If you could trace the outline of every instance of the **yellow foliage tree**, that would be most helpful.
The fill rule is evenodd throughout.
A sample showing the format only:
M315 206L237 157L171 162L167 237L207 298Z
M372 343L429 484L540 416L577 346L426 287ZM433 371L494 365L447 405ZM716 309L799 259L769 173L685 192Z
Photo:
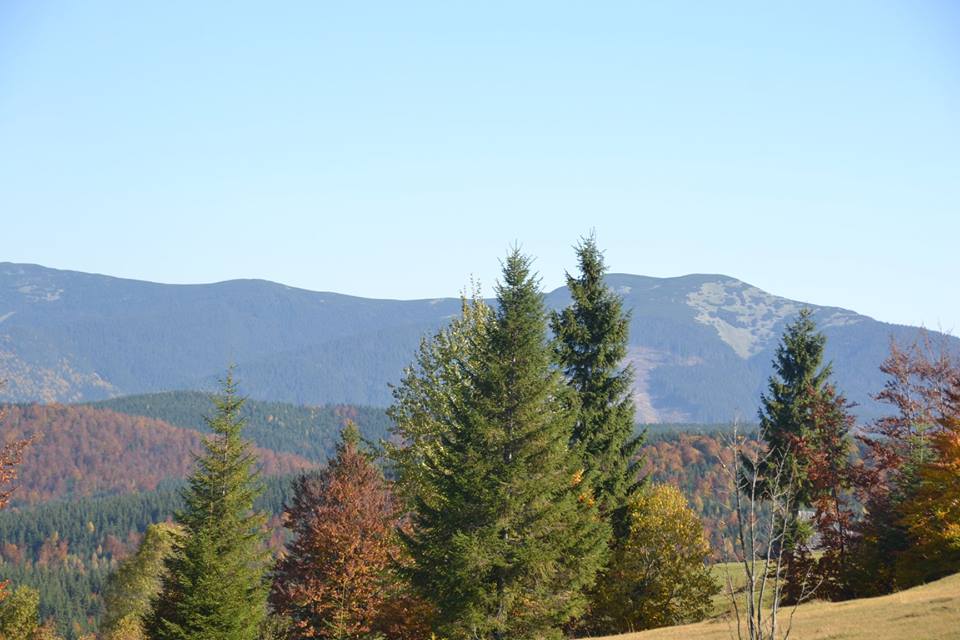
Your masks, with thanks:
M143 625L143 619L149 611L151 602L159 594L165 569L164 562L171 553L175 536L180 533L180 527L171 523L158 523L148 527L136 553L122 562L109 581L104 595L105 611L100 631L102 640L143 640L147 637Z
M20 586L7 596L0 605L0 640L62 640L62 637L58 634L52 620L40 625L39 616L39 593L31 587Z
M911 499L905 504L902 524L906 526L913 545L904 555L900 563L900 575L906 585L932 580L960 571L960 410L940 420L942 429L931 437L934 456L931 461L922 466L919 473L920 483ZM950 397L953 405L960 409L960 387Z
M679 489L671 485L652 485L635 496L631 502L631 527L629 537L610 564L611 568L601 580L602 586L593 615L600 627L594 631L605 633L622 633L701 620L709 613L712 597L720 591L706 564L710 551L701 522Z

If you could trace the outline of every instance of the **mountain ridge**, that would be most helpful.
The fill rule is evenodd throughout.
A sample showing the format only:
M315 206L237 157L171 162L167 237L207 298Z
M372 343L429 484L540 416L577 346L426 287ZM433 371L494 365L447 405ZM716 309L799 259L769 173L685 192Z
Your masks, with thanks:
M258 399L308 404L338 403L385 406L391 401L388 384L398 381L404 366L410 363L421 338L434 332L460 310L460 298L376 299L299 288L260 279L237 279L205 284L167 284L7 262L0 264L0 377L9 380L1 398L18 401L91 401L132 394L181 389L211 390L228 363L238 363L245 392ZM861 417L870 418L880 410L869 396L881 390L883 381L878 367L887 353L890 338L906 343L916 339L921 329L883 322L841 307L823 306L783 298L723 274L692 274L663 278L611 272L606 279L632 313L629 359L638 373L634 393L642 422L713 422L752 416L770 370L770 361L783 326L804 306L811 306L828 340L828 359L833 360L839 386L858 404ZM570 301L565 287L544 293L548 308L557 309ZM956 338L942 337L954 349L960 344Z

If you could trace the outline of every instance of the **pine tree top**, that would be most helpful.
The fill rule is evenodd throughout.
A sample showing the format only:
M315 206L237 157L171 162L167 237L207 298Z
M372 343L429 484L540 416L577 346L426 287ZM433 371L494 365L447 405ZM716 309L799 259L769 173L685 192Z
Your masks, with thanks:
M539 278L531 274L532 259L522 253L520 249L516 247L510 251L503 263L502 277L495 286L495 291L499 303L498 316L503 318L505 305L522 301L542 303L542 295L539 290Z
M212 397L215 413L211 416L204 416L204 420L208 427L216 434L227 437L239 437L245 422L240 412L245 401L244 397L240 395L237 383L234 377L234 365L228 368L226 375L220 382L220 391Z
M787 325L781 342L778 346L774 363L774 369L784 385L797 389L805 385L811 385L815 388L820 388L831 375L832 367L830 363L822 367L826 341L826 337L818 331L813 317L814 311L808 307L804 307L793 322Z

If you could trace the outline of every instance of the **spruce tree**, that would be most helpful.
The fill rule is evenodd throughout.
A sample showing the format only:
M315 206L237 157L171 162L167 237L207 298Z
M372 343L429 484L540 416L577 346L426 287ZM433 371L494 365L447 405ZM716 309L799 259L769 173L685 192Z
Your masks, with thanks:
M474 289L470 298L463 296L460 315L429 338L423 338L413 364L406 368L399 384L393 388L394 401L387 413L392 422L390 440L383 443L398 498L411 508L415 498L430 489L423 480L427 460L435 458L443 444L440 436L450 428L470 394L473 385L467 372L472 371L492 317L493 311Z
M541 638L559 635L561 626L583 611L585 604L584 589L590 587L607 551L608 528L589 501L577 500L582 490L579 459L569 446L576 413L576 399L554 366L547 336L547 318L538 284L531 273L529 259L514 250L505 261L502 283L497 285L498 308L464 373L466 400L451 407L451 418L433 455L425 459L424 491L417 501L411 534L404 537L414 562L408 573L421 594L436 605L443 634L452 638Z
M183 530L174 539L172 553L165 562L166 572L161 591L145 621L145 626L151 640L256 640L260 626L265 617L268 586L265 578L268 556L265 550L265 517L253 510L254 499L262 492L256 460L249 443L240 437L244 422L240 412L243 404L230 371L223 383L221 393L214 401L216 413L206 421L214 435L204 440L204 454L197 457L194 470L183 493L185 507L174 518Z
M767 393L762 394L759 415L761 433L771 455L766 457L768 464L757 469L760 479L771 490L771 483L778 482L781 489L786 489L786 501L789 506L782 544L790 561L794 553L812 534L810 524L797 519L802 506L809 505L813 496L808 474L810 456L800 444L814 437L813 411L823 397L831 374L831 366L822 364L826 338L818 331L810 308L803 308L794 321L788 324L778 346L773 364L774 374L769 379ZM781 469L781 473L775 473L774 465ZM745 467L750 470L749 462L744 460Z
M573 304L552 315L556 355L564 370L568 383L578 394L580 407L573 431L572 444L581 451L586 485L592 489L602 517L611 520L616 540L623 540L629 533L628 502L639 486L637 458L643 439L635 436L635 409L631 395L633 372L629 365L625 365L629 327L629 313L624 312L622 300L603 282L607 266L592 234L576 247L580 276L565 276Z
M822 395L831 375L831 366L822 364L826 337L817 331L811 308L803 308L796 319L786 327L773 362L774 374L768 381L768 393L761 395L761 407L759 411L760 428L769 450L775 453L771 459L779 461L785 457L795 487L794 502L807 502L806 460L795 454L795 441L811 437L810 413L818 398Z

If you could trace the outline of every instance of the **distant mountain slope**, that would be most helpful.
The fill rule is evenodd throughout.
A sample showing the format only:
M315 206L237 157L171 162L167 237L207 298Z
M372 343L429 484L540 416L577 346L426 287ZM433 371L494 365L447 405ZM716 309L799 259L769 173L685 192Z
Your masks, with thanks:
M193 453L200 452L202 437L197 431L173 426L158 420L83 406L55 405L13 405L8 407L0 427L0 444L26 437L36 437L36 441L28 448L20 468L19 487L13 495L13 503L34 503L62 497L100 496L155 489L164 479L185 477L193 466ZM266 475L288 474L312 466L310 461L297 455L257 448L256 453Z
M80 401L175 389L210 389L229 362L237 363L244 390L253 398L315 405L344 403L385 406L391 401L388 383L397 381L424 333L432 332L459 311L459 300L449 298L410 301L376 300L302 290L260 280L241 280L205 285L166 285L0 262L0 377L9 380L2 397L19 401ZM719 422L739 416L753 420L778 336L802 303L771 295L738 280L720 275L695 275L663 279L614 273L608 280L621 294L632 313L630 357L638 371L635 394L642 422ZM890 338L910 342L918 336L916 328L886 324L844 309L814 306L817 320L829 338L828 356L833 360L838 381L866 418L878 413L869 395L882 388L883 378L877 368L887 352ZM548 304L561 307L569 299L565 288L547 294Z
M246 400L241 413L245 417L244 435L260 447L274 451L295 454L314 462L324 462L333 454L342 428L347 420L355 421L364 437L374 442L387 437L389 421L382 408L342 405L317 407L293 405L286 403ZM91 407L108 409L120 413L157 419L176 426L208 433L204 417L210 414L211 402L209 394L198 392L163 392L163 393L128 396L91 403Z

